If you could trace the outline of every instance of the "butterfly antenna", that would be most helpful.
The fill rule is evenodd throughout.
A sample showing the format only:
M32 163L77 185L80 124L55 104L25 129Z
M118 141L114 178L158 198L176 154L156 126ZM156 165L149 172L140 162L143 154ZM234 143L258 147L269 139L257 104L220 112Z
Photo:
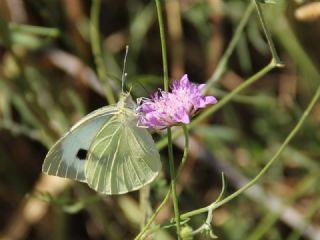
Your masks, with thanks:
M127 74L126 72L125 74L125 70L127 58L129 46L127 45L126 44L126 49L123 65L122 80L122 84L121 89L123 93L124 86L124 82L126 78Z

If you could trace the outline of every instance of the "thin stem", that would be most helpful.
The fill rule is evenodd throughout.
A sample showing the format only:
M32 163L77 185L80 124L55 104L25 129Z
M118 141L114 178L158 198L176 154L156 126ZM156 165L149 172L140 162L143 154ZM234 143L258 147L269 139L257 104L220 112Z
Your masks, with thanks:
M107 99L110 105L115 103L115 98L107 77L107 73L106 69L102 55L102 52L99 31L99 19L101 0L93 0L92 2L90 14L90 34L91 46L94 57L95 62L96 64L98 76L103 82L105 86L106 96Z
M203 224L197 229L193 231L193 235L200 233L205 230L210 232L209 233L213 236L215 237L212 238L216 238L217 237L213 234L211 225L213 214L212 216L213 211L212 208L209 208L207 214L207 218L204 224ZM220 193L218 197L215 202L215 203L220 201L221 197L222 198L225 191L225 179L224 174L223 172L221 177L222 179L222 188Z
M265 20L261 9L260 5L257 0L253 0L251 1L255 4L256 8L261 24L262 27L266 37L268 44L269 47L272 55L272 57L275 61L278 66L281 67L283 66L275 48L271 35L270 31L269 30L266 26Z
M188 129L186 125L183 125L183 129L185 140L185 144L184 151L181 163L177 172L177 176L179 175L182 170L183 166L184 166L186 161L188 157L189 147L189 136Z
M150 186L148 185L139 190L139 195L140 209L142 217L141 220L140 224L140 228L141 230L143 229L150 214L150 212L151 208L149 199L150 197Z
M149 229L151 225L154 221L156 217L164 206L165 206L169 199L171 194L171 188L170 188L167 193L166 195L158 207L150 218L147 223L141 231L136 237L134 240L138 240L142 239L142 238ZM183 126L183 130L185 138L185 146L183 156L176 175L176 179L177 179L183 168L188 158L189 146L189 138L188 129L184 124Z
M226 69L227 63L236 46L247 23L251 16L255 6L253 2L250 2L240 21L226 50L218 64L214 73L209 79L206 84L205 88L202 91L207 92L211 87L213 85L219 80L224 73Z
M198 124L212 114L221 108L229 102L236 95L241 91L248 87L249 86L276 67L275 62L271 61L269 64L238 86L238 87L228 94L216 104L210 107L205 110L187 126L190 131L192 129ZM167 144L167 139L165 136L164 138L158 141L157 144L157 148L160 150L164 148ZM180 136L182 133L182 131L175 131L172 136L173 140Z
M175 218L177 235L178 235L178 239L180 239L180 218L178 201L176 189L176 179L174 165L173 152L172 143L171 130L172 129L168 128L168 147L169 161L169 165L171 181L171 192L174 209Z
M171 127L167 128L168 149L169 159L169 163L171 182L171 192L173 203L176 223L176 227L178 238L179 240L180 238L180 219L178 203L177 195L176 190L176 180L174 166L172 143L171 128L169 128ZM163 19L162 13L162 9L161 5L160 0L155 0L156 4L158 20L159 24L160 35L162 54L163 65L164 83L164 90L167 91L169 90L168 67L167 59L166 44Z
M169 89L168 68L167 57L166 43L164 27L162 12L162 8L160 0L155 0L157 11L158 20L159 26L160 35L161 43L162 56L163 66L164 84L164 90L166 91L170 90Z
M147 231L150 227L151 225L154 221L156 217L164 206L165 206L169 199L171 194L171 188L167 193L165 197L160 204L156 210L150 218L147 223L137 236L136 236L134 240L138 240L142 239L142 238Z
M185 219L195 215L203 213L208 211L208 209L215 209L225 204L241 194L246 190L255 184L268 170L271 166L278 158L285 148L296 134L302 126L307 117L318 100L320 96L320 87L319 85L315 94L301 117L296 125L287 137L278 150L271 159L259 173L251 181L235 192L224 199L216 203L210 204L209 206L192 211L185 214L181 215L181 219Z

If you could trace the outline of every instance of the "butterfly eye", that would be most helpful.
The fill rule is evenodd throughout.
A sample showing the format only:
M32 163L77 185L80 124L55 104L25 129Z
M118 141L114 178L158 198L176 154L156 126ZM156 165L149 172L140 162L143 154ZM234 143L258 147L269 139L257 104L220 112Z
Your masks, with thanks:
M79 149L76 155L77 159L82 160L86 160L87 156L87 153L88 151L84 149Z

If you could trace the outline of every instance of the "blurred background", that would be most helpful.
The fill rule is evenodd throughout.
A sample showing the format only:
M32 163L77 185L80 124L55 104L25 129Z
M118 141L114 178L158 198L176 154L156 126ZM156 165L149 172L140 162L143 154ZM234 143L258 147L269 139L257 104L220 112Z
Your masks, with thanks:
M104 94L105 81L110 81L115 93L119 88L126 44L130 46L126 70L128 74L126 88L132 87L132 95L136 97L147 96L162 85L162 65L159 32L154 1L136 0L101 0L100 30L104 61L107 75L104 79L98 79L90 42L90 9L92 0L1 0L0 5L0 235L0 240L23 239L132 239L138 234L143 213L139 206L139 192L118 196L99 196L84 184L42 175L41 166L48 149L71 125L90 111L108 104ZM221 191L221 172L225 173L227 186L225 195L229 195L253 178L270 159L299 119L319 84L320 52L320 1L284 0L273 4L263 4L262 8L284 67L271 72L233 98L230 102L191 131L190 157L178 181L180 207L183 212L206 206L215 200ZM246 239L320 239L320 187L319 183L320 133L320 106L318 102L303 127L278 160L257 185L227 204L215 210L213 214L213 231L221 239L241 240ZM164 2L170 78L178 80L185 72L193 82L204 83L212 76L234 33L250 2L233 0L169 0ZM225 73L215 82L209 93L221 99L251 76L269 63L271 56L255 10L252 8L250 17L228 63ZM168 170L166 150L162 150L163 174L151 184L150 205L154 208L159 204L168 190ZM173 214L171 202L157 216L157 223L168 223ZM152 239L174 239L174 228L157 230ZM207 219L204 214L192 218L188 224L196 229ZM174 149L177 165L183 155L179 139ZM194 239L210 239L204 235L197 235ZM155 140L160 140L161 136L155 135Z

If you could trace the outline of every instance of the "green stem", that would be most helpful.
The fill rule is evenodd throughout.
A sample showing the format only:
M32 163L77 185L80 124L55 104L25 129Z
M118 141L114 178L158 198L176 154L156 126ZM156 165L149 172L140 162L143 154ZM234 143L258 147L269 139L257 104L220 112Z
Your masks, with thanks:
M176 189L176 179L174 167L173 151L172 144L171 129L169 128L167 129L168 133L168 147L169 161L169 165L171 181L171 192L174 209L175 221L176 225L176 229L178 237L179 240L180 238L180 218L178 201Z
M185 214L181 215L181 219L185 219L195 215L203 213L208 211L208 209L215 209L225 204L241 194L246 190L255 184L267 171L271 166L278 158L285 148L296 134L302 126L307 117L318 100L320 96L320 87L319 85L315 94L309 104L307 108L296 125L287 137L278 150L271 159L259 173L251 181L235 192L224 199L216 203L210 204L209 206L192 211Z
M95 63L96 63L97 71L99 79L103 81L104 85L105 85L106 97L109 103L110 104L114 104L116 101L112 90L107 77L107 73L104 61L102 56L102 52L99 31L99 19L101 0L93 0L92 2L90 14L90 34L91 46L94 57Z
M241 91L248 87L249 86L276 67L275 61L271 61L270 63L258 72L238 86L238 87L228 94L216 104L210 107L205 110L187 126L190 131L192 129L202 121L208 117L228 103L231 99ZM157 142L157 146L159 150L163 149L167 144L167 138L165 137ZM173 133L172 138L175 139L181 135L183 131L177 131Z
M257 0L253 0L251 1L255 4L256 8L261 24L262 27L266 37L268 44L269 47L272 55L272 57L275 61L277 66L281 67L283 66L275 48L271 35L270 31L269 30L266 26L265 20L260 6Z
M207 92L211 87L213 85L219 80L224 73L226 68L227 63L237 44L240 38L245 26L253 12L255 6L253 2L251 2L248 6L241 19L239 24L236 29L230 42L226 50L218 64L216 69L214 73L209 79L206 84L205 88L202 91Z
M163 66L164 84L164 90L166 91L170 90L169 89L168 68L167 57L166 43L164 27L162 12L162 9L160 0L155 0L157 11L158 20L159 26L160 35L161 43L162 56Z
M151 226L151 225L154 221L156 217L164 206L165 206L169 199L171 194L171 188L167 193L165 197L160 204L156 210L150 218L147 223L137 236L136 236L134 240L141 240L144 235L148 230Z
M147 223L137 236L136 236L134 240L141 240L142 238L149 229L151 225L154 221L156 217L159 213L160 211L165 205L168 201L170 197L171 193L171 187L158 207L150 218ZM176 179L177 179L185 164L188 157L189 147L189 138L188 129L184 124L183 126L183 130L185 138L185 144L183 156L176 175Z
M186 161L188 157L189 147L189 136L188 129L186 125L183 125L183 129L185 140L185 144L184 151L181 163L177 172L177 176L179 175L182 170L183 166L184 166Z
M172 143L171 128L167 128L168 149L169 159L169 163L171 182L171 191L174 208L175 217L176 223L176 227L178 238L179 240L180 238L180 219L178 203L177 195L176 190L176 180L174 166ZM159 25L160 37L161 41L162 57L163 63L164 85L164 90L167 91L169 90L168 67L167 58L166 43L164 27L162 12L162 8L161 5L160 0L155 0Z
M140 226L141 231L144 227L149 216L149 215L151 208L149 198L150 200L150 186L148 185L146 186L144 186L141 190L140 188L139 195L140 209L142 217L141 219Z

